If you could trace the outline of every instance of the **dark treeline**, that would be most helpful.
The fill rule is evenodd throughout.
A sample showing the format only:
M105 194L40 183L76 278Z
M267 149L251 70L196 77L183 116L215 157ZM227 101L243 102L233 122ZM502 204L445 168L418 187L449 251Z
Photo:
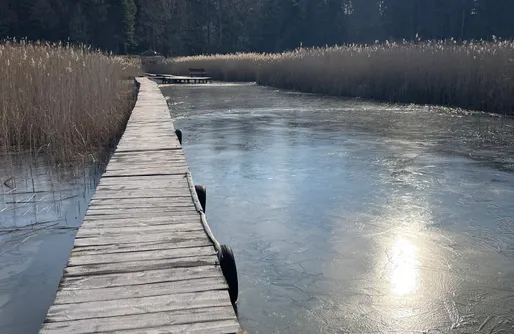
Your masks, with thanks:
M167 55L191 55L205 53L221 53L241 51L277 52L302 46L318 46L348 43L372 43L378 40L453 39L490 39L494 36L511 39L514 35L514 25L510 22L514 11L514 0L0 0L0 38L26 38L30 40L60 41L65 40L87 44L118 53L131 53L152 49Z

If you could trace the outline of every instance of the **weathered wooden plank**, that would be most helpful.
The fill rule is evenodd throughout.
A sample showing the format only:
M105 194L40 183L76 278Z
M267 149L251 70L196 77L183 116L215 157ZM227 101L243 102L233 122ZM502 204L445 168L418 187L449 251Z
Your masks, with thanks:
M174 126L172 122L163 122L163 117L169 117L169 111L164 111L154 114L152 118L152 113L142 115L138 115L136 112L130 120L129 124L127 125L132 127L136 130L140 129L142 125L165 129L171 130L170 133L174 133Z
M160 197L143 197L139 196L135 198L128 197L112 198L106 196L103 198L99 198L94 196L90 202L90 206L101 205L109 205L113 206L119 204L154 204L169 205L186 204L191 205L193 202L192 197L190 192L170 196ZM100 195L102 192L96 194Z
M195 211L191 204L179 203L175 203L171 202L166 206L150 206L146 203L139 204L131 206L129 205L119 205L115 206L109 205L97 205L89 206L88 209L92 214L100 214L103 212L110 214L118 212L131 213L134 211L143 212L180 212Z
M85 222L77 233L77 237L114 236L140 233L142 230L146 233L163 233L197 231L204 231L200 221L193 223L179 223L171 225L167 224L165 225L155 225L151 226L144 224L137 226L129 226L131 227L120 225L115 227L95 224L90 222Z
M183 281L187 282L193 279L208 278L223 278L220 267L210 266L196 266L198 267L164 269L148 271L143 271L123 273L98 275L93 275L73 277L64 277L61 284L61 289L76 290L87 290L126 286L131 285L149 285L166 282L170 283Z
M195 214L194 216L176 217L169 218L167 217L146 217L123 219L92 219L84 220L82 227L85 229L96 228L112 228L135 227L141 228L148 227L161 227L187 224L190 225L194 224L200 226L201 218ZM176 227L180 229L180 226Z
M123 185L123 177L113 178L104 178L99 186L98 190L124 190L122 189L131 190L158 190L170 192L178 192L182 193L185 187L184 180L175 180L165 181L141 179L147 177L157 177L160 175L155 175L151 176L141 176L139 182L133 182L129 180ZM176 176L183 177L187 174L184 173L184 175L165 175L171 177ZM138 177L131 176L131 178L137 179Z
M147 202L143 202L138 204L134 203L135 204L125 203L121 202L120 204L115 206L111 204L98 204L96 203L89 206L90 210L115 210L120 211L129 210L133 210L141 208L146 210L153 209L163 209L174 210L176 207L179 211L182 208L190 208L192 203L182 202L170 202L165 203L161 202L151 203Z
M135 159L133 158L141 157L145 158L152 157L156 157L160 158L171 157L175 156L184 158L185 156L184 152L180 149L174 149L176 150L164 151L159 151L137 152L120 152L116 151L113 155L112 158L128 157Z
M107 168L115 169L125 167L136 167L140 168L150 166L154 166L163 165L167 165L167 167L173 167L176 165L187 165L186 160L183 158L180 159L176 158L161 158L163 159L151 157L146 159L139 159L131 161L121 160L116 159L115 161L111 160Z
M155 176L143 178L125 177L125 180L121 179L117 181L119 182L121 180L128 182L134 183L147 182L154 182L175 183L184 179L185 179L185 173L184 176ZM115 182L111 179L102 179L101 178L100 183L112 183Z
M162 269L178 268L199 266L212 265L216 265L218 261L216 256L205 256L201 257L188 257L176 259L157 260L145 261L139 261L119 263L113 263L93 265L75 266L67 266L64 273L65 276L77 276L96 275L133 272L142 272L151 270Z
M88 220L102 220L125 219L135 219L153 217L148 219L157 218L169 218L171 222L175 218L184 217L188 217L193 218L197 216L198 212L193 211L188 208L182 209L182 207L175 207L173 211L166 208L159 210L146 210L143 212L134 211L126 212L121 211L119 212L98 212L92 209L88 212Z
M96 192L93 196L93 199L101 198L105 198L110 195L115 196L126 195L125 198L138 197L144 198L145 197L160 197L164 198L169 197L190 197L191 193L185 185L178 183L174 186L166 185L161 185L160 189L155 183L155 185L150 183L151 184L133 184L121 185L123 184L103 185L98 187Z
M188 165L184 162L171 162L160 165L153 163L142 164L136 165L124 165L120 164L107 168L104 174L108 173L121 172L126 172L130 171L132 173L123 177L150 177L155 175L158 176L162 175L165 176L177 176L184 175L188 170Z
M189 293L218 290L228 290L228 286L224 278L219 276L207 278L195 278L193 277L189 280L160 282L160 283L138 285L134 284L129 286L112 287L93 289L88 288L84 289L68 288L62 288L59 293L53 305L66 304L125 299L156 296Z
M184 215L188 213L193 214L197 212L195 209L187 206L179 206L171 208L159 208L135 207L119 209L113 208L105 208L90 207L87 212L88 215L121 216L135 217L148 216L160 216L162 217L166 216L179 215Z
M137 115L128 123L127 128L129 135L132 135L133 133L138 134L142 127L151 127L156 129L160 131L160 133L166 133L170 135L175 135L175 129L172 122L162 122L162 114L157 114L155 119L150 117L146 118L142 117L138 117ZM161 120L159 124L159 119Z
M75 241L75 246L82 246L105 245L116 244L133 243L162 242L170 242L170 243L196 239L201 239L205 238L205 233L202 231L196 231L180 232L170 231L172 232L148 233L141 233L130 235L93 237L85 236L87 237L77 237Z
M142 168L143 167L159 166L159 163L167 167L182 166L187 165L187 162L184 157L158 157L148 156L144 158L134 157L129 157L122 159L117 158L112 162L112 166L108 165L107 169L111 168L134 167Z
M162 122L162 114L157 114L156 119L161 119L161 123L150 117L144 118L137 118L136 114L134 118L133 117L127 125L127 135L132 135L137 134L141 131L144 131L149 128L159 130L163 133L169 135L175 135L174 132L175 130L172 122ZM155 132L151 135L155 136Z
M192 199L184 196L185 197L165 198L154 197L150 198L142 198L140 197L135 199L125 198L116 198L118 199L107 198L102 200L94 199L90 202L90 206L94 206L98 207L105 206L114 206L118 204L122 206L132 204L142 206L140 205L156 206L160 207L164 206L168 206L172 207L177 206L185 206L190 205L193 203Z
M187 204L192 205L193 201L189 192L189 196L176 197L172 198L140 198L119 198L115 199L109 198L100 199L94 198L90 201L90 206L101 205L106 205L129 204L160 204L164 205L175 204Z
M158 213L154 213L150 216L146 214L142 214L140 215L132 213L128 213L108 214L109 215L101 214L95 214L97 215L91 213L86 216L87 220L102 220L104 221L130 219L134 220L143 219L153 220L160 219L168 219L170 222L179 221L184 218L188 218L193 219L198 216L198 212L160 212Z
M172 151L180 149L180 144L177 142L175 142L175 136L170 135L164 136L155 136L149 137L149 134L140 134L136 135L122 139L119 143L117 152L122 153L129 153L131 152L136 153L144 149L147 151ZM129 149L126 151L122 150L125 148Z
M214 334L240 333L240 327L238 321L234 320L219 320L217 321L213 321L202 323L198 322L198 323L183 325L171 325L155 328L151 328L128 330L123 331L124 334L180 334L184 333L195 334L201 334L205 333ZM117 331L109 333L115 334L122 333Z
M131 115L128 125L146 125L146 127L156 127L169 128L174 131L174 126L173 122L163 122L163 117L166 121L166 119L170 118L169 111L167 106L161 105L150 104L143 102L134 109L135 112ZM148 110L150 106L153 110ZM140 126L136 129L144 128Z
M106 171L132 170L138 170L142 171L151 170L157 170L160 168L165 171L170 171L176 173L182 172L185 167L187 170L187 165L185 161L170 162L169 164L158 164L154 162L142 163L132 165L126 164L118 164L108 167Z
M158 142L161 144L169 145L172 147L177 147L178 143L174 141L176 135L172 132L173 133L168 133L167 129L152 126L153 133L149 134L150 133L139 132L136 127L128 127L129 133L128 135L123 137L120 143L130 143L136 145L143 143L154 142ZM134 129L133 132L129 130Z
M85 334L103 332L123 331L136 329L157 328L161 326L165 326L200 323L212 321L229 320L237 320L232 306L225 306L223 307L213 307L172 311L150 313L103 318L81 320L56 322L45 322L41 334L71 333L76 334Z
M166 179L158 175L137 177L102 178L99 184L98 191L108 187L106 190L123 189L168 189L166 188L181 190L186 186L187 182L185 178L185 173L182 175L165 175Z
M174 130L168 126L162 126L155 123L147 123L141 122L135 123L133 122L127 126L126 131L126 135L123 136L122 140L125 140L134 138L145 139L145 140L162 139L169 138L170 140L164 143L176 144L175 139L174 141L175 135ZM148 133L149 128L154 132Z
M169 156L171 155L184 156L184 152L179 148L174 148L176 149L166 150L148 150L148 152L144 152L150 155L158 155L163 154ZM123 155L133 156L136 155L143 155L143 153L141 152L129 152L117 151L113 154L118 156ZM137 134L136 136L138 137L143 136L142 140L145 140L151 135L147 133L143 134ZM174 143L178 143L178 140L175 134L173 133L170 137ZM148 126L143 124L144 125L137 125L137 127ZM127 128L129 132L131 128L130 124ZM162 137L157 138L161 140Z
M133 148L143 147L152 149L152 145L154 150L158 150L164 148L169 150L178 149L180 145L176 138L175 134L168 134L166 130L162 128L155 128L156 133L148 133L142 132L134 133L139 130L132 131L128 136L121 139L117 148L125 146ZM131 130L130 126L128 130ZM122 151L118 151L121 153Z
M160 250L144 251L109 254L89 254L86 252L78 253L74 253L68 262L68 266L94 265L99 264L130 262L151 260L156 259L164 260L165 259L174 259L190 257L200 257L213 255L217 254L213 247L196 247L194 248L181 248Z
M152 169L148 168L144 169L136 169L138 168L130 169L116 170L106 171L103 175L104 178L115 177L121 177L132 176L139 177L159 175L183 175L183 173L187 171L187 166L178 167L178 166L172 169L160 168L156 168Z
M132 138L137 137L140 137L136 140L129 140L130 138L125 139L123 136L119 143L118 148L124 146L124 143L127 143L127 147L132 148L138 148L140 147L148 149L161 149L165 148L170 149L179 148L179 142L171 134L165 139L161 136L154 136L154 133L150 133L146 131L151 131L154 129L149 129L147 130L139 130L137 134L132 131Z
M165 128L154 128L154 126L148 127L143 126L132 128L130 123L128 134L130 134L126 137L122 137L119 143L121 144L125 142L134 137L139 139L130 143L135 147L147 147L153 145L161 147L165 147L174 148L179 147L179 142L173 134L166 134ZM153 131L159 132L164 135L167 135L168 140L165 140L163 136L157 136Z
M107 170L111 169L113 170L127 168L127 167L140 169L154 166L154 167L166 165L168 167L172 168L176 166L187 166L186 160L182 159L162 159L162 161L157 162L155 158L150 160L137 160L132 162L122 161L111 161L109 165L107 166Z
M130 176L122 178L116 179L101 179L99 184L104 185L119 185L123 182L136 184L141 185L139 184L156 183L161 183L161 186L169 185L173 185L179 184L186 180L187 183L185 172L183 176L177 175L164 175L160 176L158 175L154 176L150 176L139 178L130 177Z
M179 232L200 231L204 230L200 222L188 223L166 224L150 225L142 224L138 226L121 226L123 225L113 226L97 225L87 221L77 234L77 237L84 238L82 237L111 236L124 235L137 234L143 231L146 233L166 233Z
M184 174L188 171L188 167L186 162L177 162L163 162L163 164L157 164L154 162L144 163L140 163L132 165L126 164L117 164L107 168L105 172L127 171L131 171L133 174L128 175L129 177L142 175L144 178L145 174L160 175L177 175ZM136 171L140 173L136 175Z
M128 161L128 159L138 160L159 159L176 159L185 160L186 157L183 151L179 148L169 149L161 150L157 149L153 150L137 150L128 152L122 151L117 151L112 155L111 159L114 159L114 161ZM146 140L147 134L143 138L139 138L136 140ZM158 139L162 141L161 137ZM136 139L134 136L134 140Z
M154 132L151 134L152 138L170 138L175 137L174 129L169 125L165 123L162 126L158 123L154 123L138 121L137 123L133 122L126 127L126 133L123 137L123 139L139 138L140 137L149 134L145 133L141 133L141 129L145 127L151 127Z
M97 224L104 224L107 226L111 225L132 226L148 225L149 226L155 225L170 224L178 224L182 223L195 222L199 221L200 217L198 213L193 214L179 215L166 216L136 217L122 218L99 216L86 216L83 223L90 222Z
M174 185L168 184L163 185L159 188L157 183L147 183L139 184L129 183L124 185L120 183L116 184L107 184L99 186L94 197L95 200L99 196L105 197L108 193L129 194L137 195L140 194L154 194L150 197L182 197L191 196L191 193L188 187L180 182L176 182ZM119 178L113 178L110 180L116 180ZM102 195L105 191L106 195Z
M169 159L159 162L154 160L142 161L141 160L135 161L132 165L128 162L115 162L107 167L107 170L111 169L112 170L127 168L141 169L146 168L150 168L165 167L169 169L175 169L182 168L187 165L186 161L182 159Z
M136 189L151 189L155 188L160 189L164 189L168 188L173 189L177 187L184 187L184 182L188 182L185 178L186 172L182 175L171 175L159 176L159 175L136 177L130 176L132 177L106 178L102 178L99 185L101 187L120 187L120 186L128 188L136 187Z
M132 140L144 141L148 139L153 140L159 140L162 142L170 144L175 145L177 144L175 130L170 128L169 126L161 126L155 123L141 122L134 123L134 122L127 126L126 131L122 139L124 141L134 141ZM141 128L146 128L151 127L153 132L152 134L145 132Z
M95 199L99 197L103 197L108 196L109 193L114 193L121 194L125 193L130 195L132 194L136 196L141 193L142 194L155 193L155 197L172 197L187 196L187 194L191 195L190 194L183 185L179 184L175 187L168 186L162 186L159 188L156 184L153 188L151 185L123 185L119 184L117 185L113 185L101 186L97 188L97 192L94 196ZM146 197L144 194L140 197ZM105 191L105 195L103 195Z
M212 291L202 291L193 293L175 294L165 294L146 297L131 298L86 302L60 305L60 303L51 307L48 312L47 319L50 322L92 319L96 322L98 318L123 316L150 313L170 311L181 311L202 308L230 306L230 302L226 299L227 291L214 290ZM137 291L137 287L130 287L132 290Z
M170 224L186 222L182 220L186 219L189 221L193 221L199 217L199 212L189 211L182 211L180 207L176 207L177 211L166 211L144 212L139 213L137 212L126 212L98 214L93 211L89 212L87 217L87 221L111 221L114 223L118 224L118 221L127 220L138 221L142 219L148 219L149 222L160 221L164 220L169 221Z
M175 205L171 204L166 207L149 207L144 204L131 206L127 205L119 206L107 206L97 205L88 207L88 214L107 214L126 213L126 214L147 213L150 217L152 212L163 213L189 212L191 211L195 212L196 210L189 205L179 203Z
M160 144L160 141L156 141L155 143L149 143L136 145L134 144L118 145L117 147L117 151L122 152L131 152L147 150L172 150L180 147L180 145L178 144L170 144L168 145L164 144Z
M160 167L164 167L168 169L182 169L187 166L186 160L175 160L171 161L171 160L162 161L160 164L154 160L150 161L137 161L132 164L125 162L116 162L106 168L106 170L121 170L129 168L134 169L154 169Z
M162 161L170 164L171 165L177 163L185 164L186 160L184 156L178 155L167 155L161 154L157 155L153 154L153 155L148 154L146 155L116 155L112 157L107 168L112 167L117 167L130 164L139 165L147 164L151 165ZM109 165L112 164L112 166Z
M134 165L130 163L129 159L124 159L122 160L116 157L114 159L112 162L112 166L107 165L107 168L117 168L125 166L136 166L141 167L146 165L150 166L154 165L158 165L159 160L162 160L163 163L166 163L167 167L173 167L176 165L185 165L186 161L184 157L177 158L179 157L158 157L148 156L144 158L133 158Z
M119 166L119 165L132 163L137 164L153 163L161 161L168 163L185 163L186 159L184 155L174 154L143 154L134 154L135 152L131 154L123 154L115 155L110 159L109 164L113 164L113 166ZM141 153L148 153L146 152L138 152Z
M140 161L135 162L137 163L132 164L125 162L114 163L106 168L109 170L115 170L131 168L134 169L154 169L159 167L169 169L182 169L184 166L187 167L187 164L185 160L164 161L160 163L154 160L146 162Z
M150 203L148 204L159 203L165 204L174 203L174 204L181 203L185 203L190 204L194 202L192 201L191 194L185 195L186 194L179 196L172 196L156 197L158 196L150 197L141 196L135 197L122 197L114 198L106 196L107 197L98 197L94 196L89 203L89 206L96 205L114 205L120 203L128 204L143 203Z
M127 148L128 146L126 147L122 147L118 149L117 148L117 152L124 153L135 153L140 152L159 151L171 151L176 150L180 148L180 146L174 147L146 147L148 148L139 147L131 149Z
M164 191L160 191L140 189L139 190L119 191L111 191L105 190L97 193L93 196L92 201L110 199L114 200L121 199L146 199L159 198L163 200L167 200L171 201L178 200L186 200L191 198L191 194L182 192L169 193Z
M72 254L74 253L87 252L91 254L104 254L117 253L132 252L154 250L159 250L181 248L204 247L213 245L208 239L200 238L202 239L196 239L177 241L172 243L156 241L157 242L134 243L102 245L86 246L77 246L72 250Z

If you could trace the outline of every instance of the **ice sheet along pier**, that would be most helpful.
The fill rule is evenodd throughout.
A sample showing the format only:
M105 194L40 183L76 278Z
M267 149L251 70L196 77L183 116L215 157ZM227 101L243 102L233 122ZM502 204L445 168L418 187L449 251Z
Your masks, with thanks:
M156 83L146 78L136 78L140 86L138 99L124 134L102 177L79 230L53 305L49 310L40 333L184 333L238 333L240 329L234 306L237 299L237 276L235 264L230 248L217 242L208 226L205 216L205 186L194 186L179 139L169 114L167 104Z

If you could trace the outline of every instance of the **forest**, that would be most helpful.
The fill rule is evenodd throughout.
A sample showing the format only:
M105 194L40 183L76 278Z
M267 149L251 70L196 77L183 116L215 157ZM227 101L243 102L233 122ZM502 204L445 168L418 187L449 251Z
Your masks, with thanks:
M154 50L167 56L183 56L203 54L245 52L281 52L299 47L369 43L406 40L413 41L441 39L468 40L511 39L514 35L514 26L511 22L514 11L514 1L510 0L266 0L0 0L0 38L36 40L53 42L64 41L89 45L95 48L120 54L134 54L149 50Z

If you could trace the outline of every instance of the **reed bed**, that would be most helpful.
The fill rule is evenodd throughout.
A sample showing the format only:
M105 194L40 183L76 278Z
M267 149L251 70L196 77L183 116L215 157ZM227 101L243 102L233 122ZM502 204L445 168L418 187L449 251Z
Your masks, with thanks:
M67 160L102 152L116 141L123 130L130 113L134 100L134 84L133 77L140 74L139 61L126 58L112 56L80 46L9 41L0 45L0 146L4 153L27 151L34 153L45 152L60 160Z
M188 67L203 67L215 80L238 81L255 81L259 84L305 92L339 96L356 97L391 102L429 104L456 107L505 114L514 114L514 41L475 42L460 42L450 41L431 41L420 43L388 43L373 45L350 45L320 48L301 48L294 51L277 54L244 54L201 56L175 59L170 68L177 73L186 74ZM169 67L171 62L162 64Z
M196 56L192 57L183 57L172 59L167 59L161 62L145 66L145 71L153 73L184 75L189 75L189 68L204 68L208 71L208 75L216 80L238 82L251 82L256 80L256 76L263 64L269 59L267 55L255 53L238 53L240 54L226 55Z

